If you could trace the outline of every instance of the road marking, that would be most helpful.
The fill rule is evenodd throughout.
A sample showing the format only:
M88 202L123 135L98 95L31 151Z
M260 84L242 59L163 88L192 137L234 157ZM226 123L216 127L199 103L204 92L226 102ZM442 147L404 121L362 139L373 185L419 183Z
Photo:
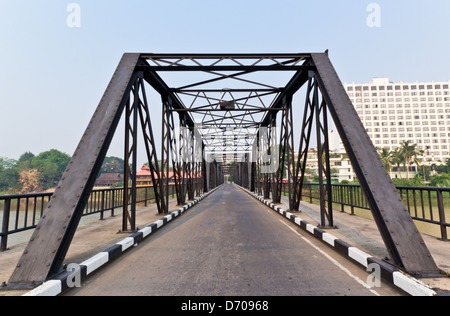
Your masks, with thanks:
M319 252L334 264L357 282L367 289L373 294L377 296L381 296L379 293L374 290L366 283L351 273L348 269L343 266L338 262L310 241L295 230L282 220L278 220L283 224L300 237L313 248Z

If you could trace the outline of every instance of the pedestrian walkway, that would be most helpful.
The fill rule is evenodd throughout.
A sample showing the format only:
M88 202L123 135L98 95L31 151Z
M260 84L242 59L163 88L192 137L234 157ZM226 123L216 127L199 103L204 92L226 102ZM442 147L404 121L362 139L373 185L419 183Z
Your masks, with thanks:
M334 211L334 221L338 229L332 230L332 234L346 242L368 252L370 254L381 259L389 258L389 256L381 236L374 220L352 215L338 211ZM435 237L424 234L422 234L423 238L438 266L442 270L450 273L450 242L444 242ZM302 212L295 215L311 223L320 223L320 206L302 201L300 211ZM434 288L440 288L450 292L450 278L438 278L436 279L426 279L426 283ZM285 209L289 209L289 202L288 197L282 196L282 204Z
M122 226L122 215L116 209L116 216L108 218L104 220L93 221L80 225L75 236L65 260L66 263L80 263L90 258L99 252L113 245L127 237L131 233L118 233ZM0 252L0 284L7 283L14 270L15 267L27 245L27 242L11 247L11 249L5 252ZM137 211L136 221L137 227L142 228L164 217L166 215L158 215L156 203L149 206L140 208ZM29 291L0 291L0 296L15 296L23 294ZM179 208L176 204L176 198L169 200L169 208L171 211Z

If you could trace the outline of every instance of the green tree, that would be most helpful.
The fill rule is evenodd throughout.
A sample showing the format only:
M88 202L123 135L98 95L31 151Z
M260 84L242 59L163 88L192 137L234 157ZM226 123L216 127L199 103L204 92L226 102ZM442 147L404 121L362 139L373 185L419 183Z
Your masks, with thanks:
M33 158L31 164L32 169L38 170L41 176L41 182L44 189L55 187L58 183L69 163L71 158L70 156L55 149L44 152Z
M389 173L391 172L393 161L393 152L388 148L377 148L377 150L380 156L382 162L385 167Z
M398 172L398 176L401 180L402 179L401 170L401 164L404 163L404 155L400 148L397 148L396 150L392 152L391 157L392 164L396 165L397 167Z
M431 177L430 182L430 186L435 187L450 187L450 175L443 173L445 174L438 175Z
M29 152L24 152L26 153L22 154L18 161L18 164L19 172L25 170L31 169L31 167L32 161L35 156L33 153Z
M19 175L17 168L17 164L18 162L12 159L0 157L0 192L5 192L10 190L14 190L18 188L18 183L17 183Z
M423 151L417 149L418 144L413 144L412 145L410 141L406 141L402 143L401 142L400 152L402 152L404 160L404 164L406 165L407 169L407 178L409 181L409 170L413 163L417 165L418 166L420 166L420 162L417 157L423 155Z

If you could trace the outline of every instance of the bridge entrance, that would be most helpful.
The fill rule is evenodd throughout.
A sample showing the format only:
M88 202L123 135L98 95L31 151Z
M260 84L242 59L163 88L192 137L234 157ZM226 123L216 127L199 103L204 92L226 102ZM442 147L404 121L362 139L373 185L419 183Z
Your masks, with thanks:
M235 182L278 203L281 198L283 184L287 181L290 211L299 211L308 161L317 160L320 196L321 226L325 228L334 226L332 206L332 183L328 132L333 122L341 138L358 179L364 191L383 240L395 265L401 269L416 276L424 276L440 272L380 159L346 92L326 52L299 54L124 54L81 141L15 271L10 280L10 285L29 286L39 284L59 273L98 174L121 118L125 117L125 182L124 206L131 202L131 208L124 208L123 231L136 231L136 221L138 128L142 131L158 210L161 214L168 212L169 188L169 168L173 170L177 201L179 205L223 183L226 175L231 176ZM151 108L162 106L162 124L161 137L157 139L154 132L154 119ZM150 90L158 92L162 101L155 105L147 98ZM309 149L317 146L317 154L311 155Z

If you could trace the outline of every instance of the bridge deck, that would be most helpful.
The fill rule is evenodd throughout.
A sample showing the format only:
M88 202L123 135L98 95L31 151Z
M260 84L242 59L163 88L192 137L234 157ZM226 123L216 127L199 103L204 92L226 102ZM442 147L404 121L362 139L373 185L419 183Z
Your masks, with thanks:
M363 284L367 278L368 274L319 242L310 238L293 226L233 185L225 185L186 214L142 243L125 256L90 277L81 289L75 289L65 294L70 295L250 295L376 295L396 295L395 290L385 284L375 292L366 288Z

